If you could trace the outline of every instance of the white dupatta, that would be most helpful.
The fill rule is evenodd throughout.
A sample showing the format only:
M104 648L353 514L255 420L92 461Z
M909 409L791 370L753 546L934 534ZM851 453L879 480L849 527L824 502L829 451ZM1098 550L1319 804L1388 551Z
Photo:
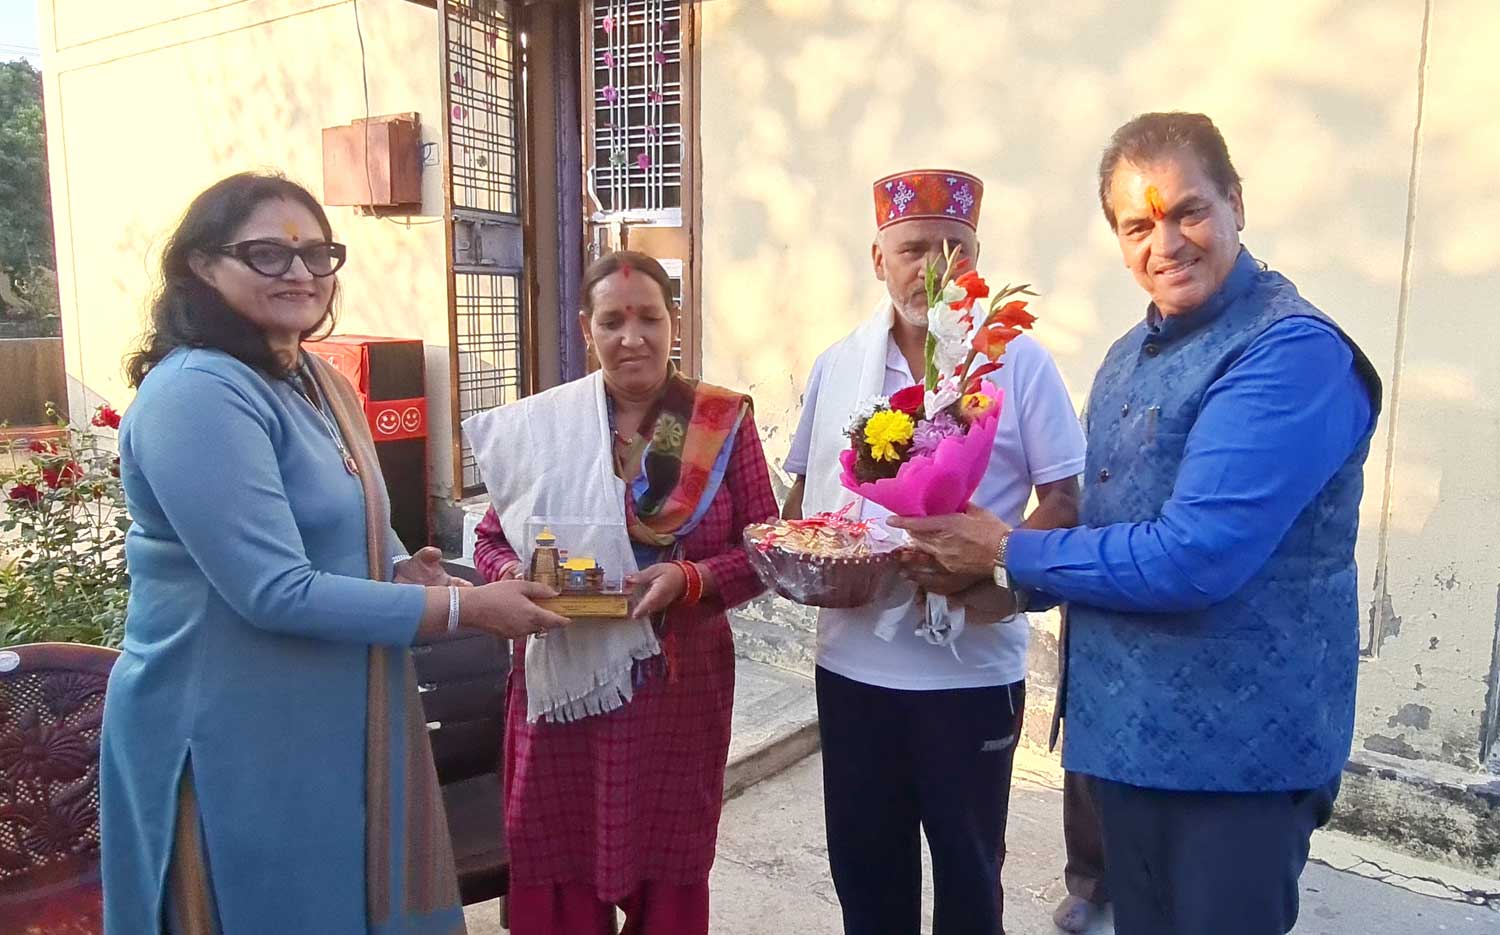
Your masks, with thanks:
M566 519L569 523L596 523L589 543L560 543L576 553L587 547L613 577L638 571L625 528L625 484L613 471L611 432L602 374L598 372L539 394L465 419L463 428L505 537L528 568L535 533L527 527L534 517ZM600 621L575 620L569 627L528 641L525 658L528 720L571 721L617 709L632 699L634 664L660 654L661 647L648 620Z

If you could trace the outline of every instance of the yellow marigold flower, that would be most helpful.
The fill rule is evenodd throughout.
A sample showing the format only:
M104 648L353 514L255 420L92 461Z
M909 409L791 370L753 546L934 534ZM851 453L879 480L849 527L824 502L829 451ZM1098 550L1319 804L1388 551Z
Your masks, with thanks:
M898 461L901 455L896 446L910 443L914 433L914 423L906 413L898 411L882 411L872 415L867 422L865 428L865 440L870 447L872 457L878 461Z
M970 423L981 415L993 404L990 397L981 393L971 393L963 396L960 401L959 414L960 420L966 424Z

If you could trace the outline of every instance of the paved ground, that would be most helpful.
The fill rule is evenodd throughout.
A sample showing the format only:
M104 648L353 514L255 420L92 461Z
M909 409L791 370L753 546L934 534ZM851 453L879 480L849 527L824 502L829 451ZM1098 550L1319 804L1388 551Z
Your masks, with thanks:
M809 678L742 658L738 663L729 791L749 789L727 803L721 827L718 857L713 874L713 935L838 935L841 931L838 905L828 871L822 817L821 761L817 754L801 759L816 741L815 710ZM1442 887L1412 883L1421 893L1332 868L1375 870L1367 860L1411 877L1435 876L1464 888L1500 892L1500 882L1479 880L1449 869L1422 864L1343 835L1321 834L1313 842L1314 862L1303 875L1303 906L1298 935L1500 935L1500 911L1437 898ZM1062 896L1061 775L1057 760L1023 747L1017 758L1008 841L1010 852L1006 868L1007 930L1013 935L1058 935L1049 915ZM470 935L501 935L498 902L471 907L468 913ZM1113 935L1105 917L1089 935ZM930 915L930 867L925 901Z
M728 803L721 828L719 855L712 880L714 897L712 932L716 935L767 935L792 931L799 935L835 935L841 931L836 900L827 868L821 813L821 763L815 755ZM1303 876L1303 911L1296 935L1475 935L1500 933L1500 912L1420 895L1383 883L1313 864ZM1013 792L1006 873L1007 931L1013 935L1057 935L1049 914L1062 895L1061 792L1048 786L1045 766L1030 772L1024 765ZM1105 920L1090 935L1105 935L1113 930ZM926 895L929 912L931 893L929 884Z
M841 931L837 902L827 868L821 810L821 762L815 754L727 803L721 828L719 854L713 875L713 935L838 935ZM1303 875L1303 913L1295 935L1494 935L1500 932L1500 911L1437 899L1315 863ZM1054 777L1047 762L1023 757L1013 795L1007 869L1007 931L1013 935L1056 935L1049 913L1062 894L1061 794L1049 785ZM1389 866L1400 858L1369 852L1360 841L1321 839L1314 852L1340 867L1352 866L1363 855ZM499 905L490 902L470 909L470 935L499 935ZM1090 935L1109 935L1113 929L1105 919ZM930 913L930 883L925 898Z

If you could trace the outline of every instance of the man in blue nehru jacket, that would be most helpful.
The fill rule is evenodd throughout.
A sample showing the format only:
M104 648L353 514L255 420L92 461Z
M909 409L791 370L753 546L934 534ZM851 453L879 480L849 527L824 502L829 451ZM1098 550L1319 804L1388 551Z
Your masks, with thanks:
M1298 882L1313 831L1328 820L1352 737L1358 647L1355 542L1364 463L1380 404L1381 385L1368 359L1339 327L1239 244L1244 215L1241 185L1220 132L1203 114L1153 113L1120 127L1100 161L1100 200L1131 273L1151 299L1145 317L1112 346L1094 382L1086 413L1088 451L1079 527L1066 530L1013 530L977 506L957 516L902 521L916 543L956 574L991 569L997 585L1070 605L1064 766L1089 777L1103 831L1105 861L1118 935L1279 935L1291 930L1298 912Z

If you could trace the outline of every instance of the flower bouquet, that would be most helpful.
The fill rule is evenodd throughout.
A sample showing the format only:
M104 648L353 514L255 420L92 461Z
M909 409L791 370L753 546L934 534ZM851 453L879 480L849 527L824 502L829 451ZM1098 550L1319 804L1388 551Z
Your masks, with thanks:
M984 478L1002 405L1002 392L982 378L1000 368L1007 344L1036 321L1018 295L1034 295L1027 285L1006 287L991 298L989 286L954 249L946 246L942 264L928 263L925 282L929 309L924 382L862 404L846 428L851 446L841 453L842 486L898 515L921 516L960 512ZM824 607L855 607L883 600L896 582L901 540L879 521L850 519L853 502L837 512L747 527L744 538L754 567L766 585L798 603ZM940 617L946 604L937 599L935 614Z
M1018 295L1035 295L1027 285L1007 286L992 296L988 284L955 249L945 245L944 264L929 263L925 273L928 313L924 380L887 397L874 397L859 406L847 428L851 446L841 454L841 483L847 489L901 516L925 516L961 512L981 482L989 460L1004 394L982 378L1000 368L1007 345L1036 322ZM980 299L989 299L983 315L977 314Z
M748 526L743 535L752 566L765 584L784 597L805 605L824 607L857 607L878 599L897 576L893 574L897 560L897 543L880 524L849 519L853 502L837 512L820 514L803 520L785 520Z

